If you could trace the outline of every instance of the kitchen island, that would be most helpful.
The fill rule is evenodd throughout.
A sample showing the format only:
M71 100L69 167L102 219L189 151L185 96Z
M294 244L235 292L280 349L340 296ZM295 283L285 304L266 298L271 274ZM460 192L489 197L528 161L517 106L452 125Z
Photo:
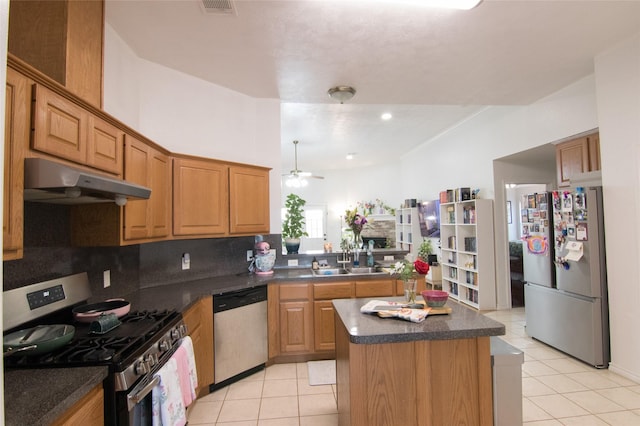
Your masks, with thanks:
M360 308L371 299L334 299L336 338L336 370L339 422L339 426L378 425L413 425L426 426L463 424L468 425L493 425L490 336L505 335L504 325L455 302L447 302L453 311L447 315L430 315L421 324L361 313Z

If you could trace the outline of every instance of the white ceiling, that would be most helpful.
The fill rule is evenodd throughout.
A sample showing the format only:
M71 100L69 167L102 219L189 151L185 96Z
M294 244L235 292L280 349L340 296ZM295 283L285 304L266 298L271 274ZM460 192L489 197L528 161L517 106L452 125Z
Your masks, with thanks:
M640 1L592 1L486 0L471 11L457 11L423 8L400 1L234 0L236 14L225 16L204 13L201 0L147 1L106 1L106 20L138 56L256 98L279 98L282 103L281 145L284 171L293 168L293 139L300 140L298 152L299 168L307 171L367 166L389 161L489 105L524 105L535 101L593 72L593 57L617 42L640 31ZM343 106L328 98L326 91L336 85L351 85L358 91L355 97ZM382 123L380 113L391 112L394 119ZM348 151L357 153L351 163L343 158Z

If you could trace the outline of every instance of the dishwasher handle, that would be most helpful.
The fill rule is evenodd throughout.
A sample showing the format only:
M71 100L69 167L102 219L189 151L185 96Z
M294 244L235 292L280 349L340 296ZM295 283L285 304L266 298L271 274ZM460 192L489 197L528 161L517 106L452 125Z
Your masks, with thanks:
M213 305L213 312L216 313L228 310L235 308L265 301L267 300L267 290L266 286L259 287L235 291L223 294L218 296L214 296Z

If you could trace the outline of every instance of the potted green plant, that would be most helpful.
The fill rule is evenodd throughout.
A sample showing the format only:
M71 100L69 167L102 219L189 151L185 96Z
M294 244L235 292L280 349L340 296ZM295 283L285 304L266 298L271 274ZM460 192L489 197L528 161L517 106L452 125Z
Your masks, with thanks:
M429 262L428 256L433 253L433 247L432 242L430 238L425 238L421 244L418 251L418 257L425 262Z
M307 232L303 229L305 224L303 207L307 202L296 194L291 193L287 197L285 203L286 213L285 218L282 224L282 236L288 254L297 254L300 246L300 238L303 236L308 236Z

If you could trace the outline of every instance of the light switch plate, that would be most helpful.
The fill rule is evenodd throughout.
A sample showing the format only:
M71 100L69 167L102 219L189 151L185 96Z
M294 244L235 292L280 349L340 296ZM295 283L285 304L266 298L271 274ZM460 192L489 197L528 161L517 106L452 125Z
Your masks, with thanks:
M104 271L103 272L103 284L104 288L106 288L110 287L111 284L110 279L110 270L106 270Z
M186 270L190 269L190 257L189 253L183 253L182 258L182 270Z
M394 260L394 256L392 255L385 255L384 258L385 261L390 261Z
M288 262L288 266L298 266L298 259L289 259Z

